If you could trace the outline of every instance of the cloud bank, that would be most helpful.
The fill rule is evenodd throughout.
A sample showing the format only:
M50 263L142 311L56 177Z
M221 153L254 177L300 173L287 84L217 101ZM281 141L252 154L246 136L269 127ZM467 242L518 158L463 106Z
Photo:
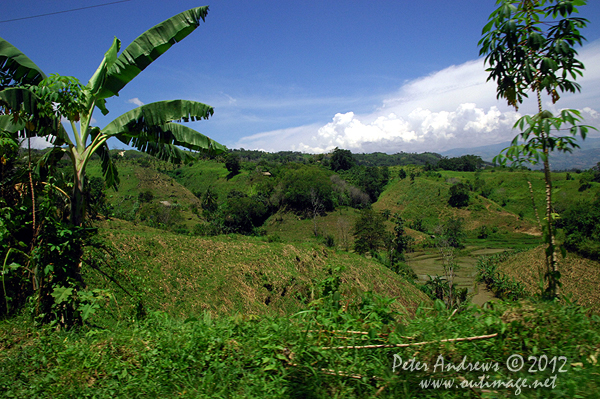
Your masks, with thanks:
M348 149L355 153L366 152L439 152L454 148L467 148L499 143L510 140L516 135L512 127L521 115L502 101L496 100L496 86L494 82L488 82L483 60L479 59L453 66L424 77L405 83L400 89L385 97L373 113L359 115L352 112L336 113L327 124L301 126L256 134L242 138L236 143L236 147L274 151L292 150L310 153L327 153L336 147ZM583 86L582 92L575 95L565 94L558 104L544 103L545 107L555 112L560 108L575 108L582 111L586 123L600 128L600 40L581 49L580 58L587 67L583 77L577 81ZM536 99L532 96L518 110L523 113L536 113Z

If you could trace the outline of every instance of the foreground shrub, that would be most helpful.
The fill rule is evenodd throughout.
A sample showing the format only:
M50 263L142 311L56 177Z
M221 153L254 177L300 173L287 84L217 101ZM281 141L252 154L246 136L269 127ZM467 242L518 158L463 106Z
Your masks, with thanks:
M0 388L5 398L46 398L229 397L252 398L371 398L452 398L510 397L531 398L589 397L600 388L596 376L600 369L597 358L600 347L600 318L575 305L556 303L496 303L490 308L466 308L458 312L447 311L440 301L432 308L421 307L415 319L401 322L400 315L390 310L392 300L367 293L353 297L339 293L334 275L322 284L323 296L295 315L260 319L247 316L214 318L207 313L180 322L158 312L151 313L143 321L122 323L111 328L87 327L70 331L36 329L24 319L14 319L0 323ZM548 382L554 380L555 384L533 389L516 385L519 380ZM465 381L481 382L481 377L489 384L500 381L510 386L460 387ZM431 387L443 381L453 384L453 388ZM491 365L485 372L480 365ZM521 358L523 363L508 363ZM467 368L478 363L478 369Z

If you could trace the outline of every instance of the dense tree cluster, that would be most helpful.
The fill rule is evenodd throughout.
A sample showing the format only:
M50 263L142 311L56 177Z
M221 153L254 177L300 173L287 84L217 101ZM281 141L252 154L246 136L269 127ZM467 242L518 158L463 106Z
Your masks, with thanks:
M564 228L565 238L565 245L567 249L580 253L582 255L595 260L600 260L600 195L599 193L594 201L580 201L568 206L566 210L562 213L561 218L557 220L557 228Z
M371 209L364 209L355 223L354 228L354 238L355 236L354 249L356 253L363 254L370 253L372 254L376 253L379 249L385 246L386 240L386 231L384 225L385 218L380 214Z
M448 201L449 205L456 208L461 208L469 205L470 194L469 185L462 183L457 183L450 187L450 197Z
M336 172L351 169L355 164L352 154L349 150L340 149L336 147L331 156L330 165L331 169Z
M367 166L403 166L410 165L423 166L427 163L436 164L441 157L439 154L426 152L421 154L413 153L406 153L402 152L394 154L387 154L379 152L364 154L366 153L358 154L353 154L354 159L358 165Z
M472 172L477 170L481 168L484 163L480 156L470 155L459 156L461 157L448 158L444 157L440 159L437 163L437 168L445 170L457 171Z

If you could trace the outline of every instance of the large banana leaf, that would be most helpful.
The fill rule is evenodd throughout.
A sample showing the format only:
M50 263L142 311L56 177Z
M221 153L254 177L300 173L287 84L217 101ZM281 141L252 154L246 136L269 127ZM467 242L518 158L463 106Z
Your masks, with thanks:
M46 77L42 70L36 65L26 56L14 46L4 39L0 37L0 87L10 85L37 84Z
M187 36L199 26L200 20L204 20L208 12L208 6L204 6L185 11L166 20L145 32L132 42L119 56L116 61L109 69L102 90L96 98L101 99L117 95L121 89L149 65L172 46Z
M169 122L176 121L192 121L206 119L214 113L213 108L205 104L193 101L183 100L174 100L152 103L139 107L120 116L107 125L101 132L107 137L116 136L121 142L135 147L145 152L147 148L153 148L149 143L176 145L199 151L214 153L220 153L226 151L225 147L196 131L188 127ZM173 151L160 150L167 153L169 157L173 157Z
M0 91L0 106L3 106L13 111L22 111L27 114L37 117L39 108L37 104L41 101L37 95L27 88L21 87L12 87Z
M106 52L103 60L90 80L87 85L90 91L90 95L96 97L103 88L108 72L108 71L117 60L117 56L121 43L117 38L114 38L113 43L108 51ZM96 105L104 115L108 114L105 103L106 102L104 98L98 98L96 101Z
M25 129L25 123L23 120L19 120L15 121L14 115L8 114L6 115L0 115L0 131L7 132L11 134L14 134L20 131Z
M106 142L103 142L101 146L96 150L96 154L98 154L101 160L101 165L103 174L107 187L111 187L118 191L118 185L120 184L120 180L118 175L118 171L110 156L109 148ZM100 129L95 129L92 134L94 138L100 133Z
M181 146L193 150L215 154L219 154L227 151L226 147L220 144L189 127L173 123L167 123L163 125L153 126L148 127L143 131L133 131L126 129L120 134L114 136L123 143L132 146L143 152L147 152L152 155L155 155L147 151L147 148L153 149L151 143Z
M171 144L161 143L150 141L145 141L138 137L135 141L128 144L142 152L149 154L161 160L173 163L178 163L191 161L195 159L190 154ZM121 142L127 143L127 140Z
M121 133L126 129L130 131L145 131L149 127L175 121L194 121L208 118L213 115L214 111L211 106L198 102L186 100L172 100L168 101L161 101L144 105L127 112L118 117L106 126L103 130L104 134L110 136Z

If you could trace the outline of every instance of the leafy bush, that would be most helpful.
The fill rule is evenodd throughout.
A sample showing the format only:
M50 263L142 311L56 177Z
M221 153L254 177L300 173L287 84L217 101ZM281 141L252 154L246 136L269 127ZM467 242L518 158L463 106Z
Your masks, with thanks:
M147 191L140 192L138 195L138 200L140 203L144 203L151 202L154 198L154 194L149 190L145 190Z
M336 172L342 170L347 170L351 168L355 165L355 162L351 152L348 150L340 149L336 147L332 153L330 164L331 169Z
M436 232L437 238L436 236L437 241L442 241L451 247L456 248L461 248L464 246L463 243L466 237L466 234L464 230L464 222L462 218L450 218L441 225L437 227Z
M456 208L460 208L468 206L470 198L469 193L469 188L466 184L462 183L457 183L450 187L450 197L448 201L449 205Z
M139 219L143 222L152 227L159 227L174 228L178 225L183 222L183 216L181 215L181 211L179 207L172 205L166 205L156 202L158 203L145 203L140 205L139 212Z
M477 275L477 280L486 284L488 288L494 292L495 296L505 299L516 300L525 297L526 292L524 286L513 278L510 279L505 275L498 271L499 264L524 250L514 250L512 251L506 251L501 253L488 256L483 256L479 257L476 265Z
M598 195L594 201L580 201L570 205L563 213L561 218L557 220L557 227L564 229L565 237L565 247L582 255L591 259L600 260L600 195Z
M384 247L386 235L383 216L379 213L371 209L365 209L361 211L359 218L355 221L354 232L355 241L354 245L355 251L359 254L364 254L368 252L375 253L379 248Z
M226 156L225 163L225 165L226 169L230 172L230 176L234 176L238 174L239 174L241 167L240 159L239 155L231 153Z
M219 211L223 226L226 233L230 233L251 234L255 227L260 227L269 216L269 209L264 199L257 196L251 197L244 195L234 195L228 197L227 201Z

